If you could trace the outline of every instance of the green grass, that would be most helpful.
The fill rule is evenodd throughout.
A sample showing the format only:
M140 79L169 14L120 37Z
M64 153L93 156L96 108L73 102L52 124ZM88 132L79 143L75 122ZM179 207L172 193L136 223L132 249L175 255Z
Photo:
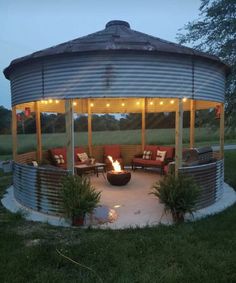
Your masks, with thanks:
M129 130L127 131L109 131L93 132L93 144L95 145L110 144L114 143L123 144L141 144L141 130ZM146 142L149 144L175 144L175 129L155 129L153 130L146 130ZM202 145L206 144L210 145L219 144L219 135L218 131L212 131L206 128L196 128L196 145ZM64 146L66 143L66 137L65 133L59 133L55 134L42 134L42 144L44 149L51 148L57 146ZM21 153L36 149L36 134L28 134L26 135L18 135L18 152ZM4 155L11 154L12 144L11 135L0 135L0 155ZM75 132L75 145L87 145L88 141L86 132ZM185 128L183 132L183 142L188 145L189 142L189 129ZM226 136L226 143L236 143L236 140L230 137L231 136Z
M106 230L57 228L44 224L30 222L23 220L20 214L15 215L7 212L0 204L0 282L102 282L191 282L212 283L223 282L228 283L236 281L236 205L217 215L198 221L170 227L162 226L140 229L130 229L118 231ZM226 180L236 187L235 171L236 163L236 151L226 152L225 158ZM0 196L4 193L6 187L11 183L11 176L0 173ZM90 267L93 271L69 261L58 254L57 250L81 264Z

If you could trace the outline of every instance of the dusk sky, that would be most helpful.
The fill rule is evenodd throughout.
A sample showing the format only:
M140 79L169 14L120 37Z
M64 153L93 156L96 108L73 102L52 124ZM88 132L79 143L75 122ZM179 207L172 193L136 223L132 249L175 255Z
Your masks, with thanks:
M2 72L4 68L8 66L12 60L45 48L104 29L107 22L111 20L124 20L129 22L132 29L136 30L171 41L176 42L176 35L179 29L181 28L188 22L198 18L200 4L201 0L121 0L117 1L105 0L41 0L37 1L31 0L0 0L0 48L1 52L0 61L0 105L9 108L11 107L10 84L5 78Z

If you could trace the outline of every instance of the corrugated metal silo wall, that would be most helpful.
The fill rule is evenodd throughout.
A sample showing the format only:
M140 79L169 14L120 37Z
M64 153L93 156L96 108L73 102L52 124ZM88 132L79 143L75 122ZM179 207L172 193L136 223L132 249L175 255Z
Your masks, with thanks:
M132 54L120 54L88 55L83 55L53 58L46 60L42 63L32 64L28 66L19 67L11 76L12 92L12 104L14 105L25 102L49 98L62 98L97 97L175 97L193 97L193 83L195 90L194 98L197 99L217 101L222 102L224 99L224 83L225 77L224 72L216 65L203 61L196 61L194 68L190 57L168 55ZM193 71L194 70L195 78L193 78Z

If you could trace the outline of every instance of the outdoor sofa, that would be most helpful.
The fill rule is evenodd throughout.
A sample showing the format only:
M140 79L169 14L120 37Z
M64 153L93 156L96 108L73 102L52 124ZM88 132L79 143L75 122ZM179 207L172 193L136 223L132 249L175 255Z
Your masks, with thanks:
M61 147L59 148L55 148L49 149L49 156L51 163L57 167L64 169L68 168L67 167L67 162L66 147ZM78 147L75 147L74 150L74 159L75 165L78 165L86 163L85 159L83 162L79 157L78 154L82 154L82 156L83 156L85 152L87 156L87 154L85 150L82 146Z
M172 162L174 159L175 152L175 148L171 146L166 146L150 145L146 145L144 149L144 152L139 154L135 155L131 162L132 168L132 170L134 170L138 167L145 168L151 167L156 168L160 168L161 173L162 175L167 172L166 171L168 167L168 163Z

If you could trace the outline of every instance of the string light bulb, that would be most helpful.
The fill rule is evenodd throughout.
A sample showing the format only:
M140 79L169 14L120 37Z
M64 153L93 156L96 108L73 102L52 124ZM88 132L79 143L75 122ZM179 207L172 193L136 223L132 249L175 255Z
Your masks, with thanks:
M152 102L151 100L150 105L153 105L153 101Z
M57 105L59 102L59 100L54 101L56 102Z
M110 107L110 103L108 103L107 102L106 107Z
M49 99L48 102L51 103L54 101L51 99Z
M90 107L94 107L94 103L90 103Z
M174 104L174 100L171 100L170 103L173 104Z
M160 101L160 105L163 105L164 104L163 101Z
M187 98L185 96L182 100L184 101L182 102L186 102L187 100Z
M136 105L140 105L140 102L138 101L137 100Z
M76 106L78 104L75 102L73 102L73 106Z
M124 107L125 105L125 103L120 104Z

